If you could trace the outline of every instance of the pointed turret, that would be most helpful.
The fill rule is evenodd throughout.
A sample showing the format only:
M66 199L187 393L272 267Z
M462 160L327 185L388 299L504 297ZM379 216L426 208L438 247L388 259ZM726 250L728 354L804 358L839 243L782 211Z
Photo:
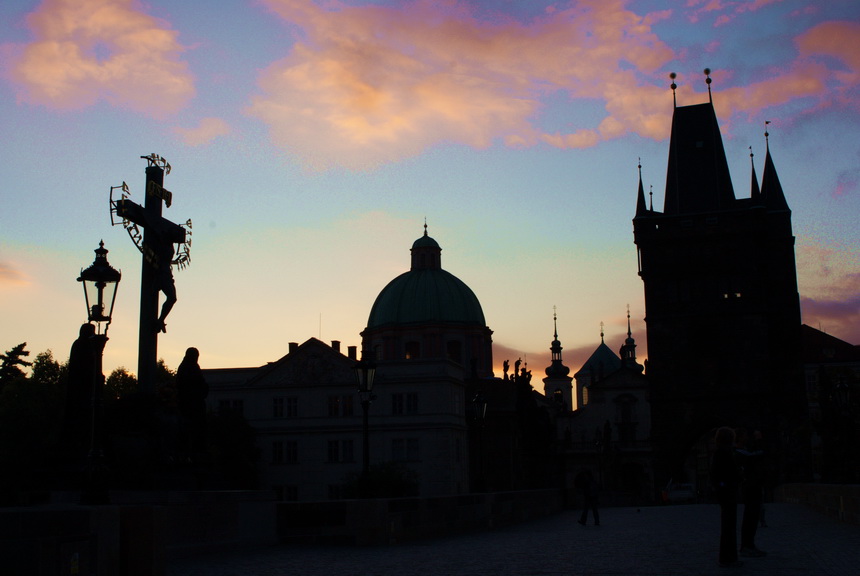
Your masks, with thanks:
M628 304L627 315L627 322L628 326L627 337L620 350L621 362L624 367L630 369L640 372L645 368L636 361L636 347L635 340L632 336L630 317L630 310Z
M753 160L754 155L752 151L752 147L750 145L751 173L751 189L750 196L754 204L758 205L761 200L761 194L757 178L757 176Z
M570 368L562 364L562 347L560 341L558 340L557 325L557 316L554 312L553 318L554 322L554 338L551 344L551 365L545 370L547 377L563 377L568 375L570 371Z
M573 410L572 387L572 377L569 375L570 369L562 363L562 347L558 338L557 325L557 316L555 311L553 315L554 327L554 338L551 344L552 361L550 366L545 369L546 376L543 380L544 384L544 393L547 398L552 398L557 402L563 410L568 411Z
M647 214L648 210L646 203L643 184L642 179L641 160L638 165L639 177L638 192L636 213L636 217L643 216Z
M766 142L766 155L761 190L761 195L765 205L769 211L790 211L782 189L769 149L768 131L765 132Z

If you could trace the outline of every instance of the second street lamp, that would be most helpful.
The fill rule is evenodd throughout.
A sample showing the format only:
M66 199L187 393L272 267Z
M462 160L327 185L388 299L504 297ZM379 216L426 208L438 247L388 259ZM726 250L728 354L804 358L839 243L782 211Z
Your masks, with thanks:
M368 415L369 411L369 407L374 398L372 391L376 367L371 357L363 351L362 358L355 366L356 375L358 380L358 392L363 411L363 474L366 480L369 471L369 419Z

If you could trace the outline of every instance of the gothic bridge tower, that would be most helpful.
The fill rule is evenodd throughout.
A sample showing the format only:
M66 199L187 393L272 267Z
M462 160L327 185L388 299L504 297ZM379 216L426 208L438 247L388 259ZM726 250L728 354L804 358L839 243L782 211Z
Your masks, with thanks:
M808 448L801 439L806 412L800 356L800 315L791 214L767 146L762 183L759 189L753 166L750 197L736 199L707 78L709 102L674 108L663 211L657 211L646 201L640 169L636 214L633 221L640 276L644 284L648 357L646 374L651 384L652 440L655 450L655 483L701 479L709 455L707 441L715 427L724 426L756 428L764 433L765 445L782 477L803 478L808 468L803 456Z

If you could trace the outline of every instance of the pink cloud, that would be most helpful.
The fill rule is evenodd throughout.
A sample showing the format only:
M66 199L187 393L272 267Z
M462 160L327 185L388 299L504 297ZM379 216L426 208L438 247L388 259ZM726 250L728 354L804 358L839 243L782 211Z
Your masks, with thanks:
M851 343L860 344L860 262L856 248L839 244L827 244L805 237L798 245L797 257L798 277L800 286L802 315L804 323L817 328L819 325L828 332Z
M24 286L30 284L30 282L26 275L9 263L5 262L0 262L0 286Z
M439 142L451 141L482 148L499 141L525 147L541 141L562 147L586 147L630 131L651 137L664 136L669 129L665 114L665 90L641 89L640 73L651 74L673 57L672 51L652 33L649 22L667 17L665 13L642 17L624 8L623 1L585 1L557 6L555 11L527 23L480 21L464 3L419 0L394 7L337 5L337 10L327 11L308 0L265 0L276 14L302 29L306 40L295 45L291 53L265 70L259 78L260 91L246 111L269 125L273 140L319 167L335 164L364 167L415 155ZM544 95L563 90L573 98L605 99L608 115L599 125L577 129L568 134L543 132L535 124Z
M801 57L815 61L820 61L827 58L835 59L842 65L842 69L831 71L831 78L837 86L835 92L837 100L858 106L856 95L853 90L860 84L860 23L832 21L819 24L797 38L796 43Z
M542 144L565 148L585 148L630 134L658 140L667 138L669 129L667 80L654 83L673 59L684 58L684 52L675 53L655 34L651 25L671 17L668 10L640 15L628 9L625 0L588 0L560 3L536 18L523 22L504 17L480 18L466 2L420 0L382 5L317 4L312 0L262 0L276 14L300 30L303 37L284 58L271 64L258 78L258 91L245 111L268 125L272 140L318 169L336 165L362 169L413 156L444 141L482 148L499 143L516 148ZM859 24L834 22L820 25L798 37L796 58L763 74L761 82L731 86L732 70L714 71L713 78L722 82L715 103L721 120L729 125L738 113L747 117L769 107L804 99L813 108L826 106L837 98L850 103L860 67ZM602 102L606 114L588 123L551 129L541 124L545 98L560 91L570 99ZM689 11L735 14L756 10L781 0L761 0L741 3L718 0L691 0ZM702 102L702 96L679 80L678 103Z
M740 14L756 11L768 5L781 2L784 0L747 0L733 1L711 0L691 0L687 2L687 7L694 8L688 15L688 19L692 22L698 22L702 15L708 13L713 13L717 14L714 24L715 27L727 24L734 20Z
M178 34L162 21L144 13L135 0L46 0L26 19L35 39L23 47L20 58L12 67L11 74L20 87L19 98L24 101L60 109L81 109L104 99L114 105L157 116L176 111L183 107L194 94L193 80L180 56L183 50L177 39Z
M209 143L218 137L230 133L230 126L223 120L219 118L209 117L201 119L197 127L189 128L176 127L174 130L188 146L197 146L204 145Z
M837 186L832 195L835 198L839 198L855 194L860 186L860 170L853 170L840 173L837 178Z
M801 298L801 306L805 323L816 328L820 326L823 330L840 338L850 343L860 345L860 292L855 292L844 299L838 300L825 300L805 297ZM854 279L855 283L860 283L860 275L855 275Z

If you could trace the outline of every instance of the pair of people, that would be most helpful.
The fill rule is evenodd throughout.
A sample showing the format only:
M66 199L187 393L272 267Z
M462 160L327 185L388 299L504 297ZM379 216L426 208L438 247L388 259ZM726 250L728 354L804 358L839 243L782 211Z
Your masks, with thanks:
M721 522L719 560L720 565L726 567L736 567L743 564L738 559L739 553L737 543L737 508L739 491L744 494L744 516L742 522L740 555L747 557L760 557L766 554L755 546L754 539L760 516L762 501L762 475L761 466L762 452L749 450L746 431L742 431L738 434L731 428L723 427L717 430L715 437L715 449L711 470L711 482L721 509Z

